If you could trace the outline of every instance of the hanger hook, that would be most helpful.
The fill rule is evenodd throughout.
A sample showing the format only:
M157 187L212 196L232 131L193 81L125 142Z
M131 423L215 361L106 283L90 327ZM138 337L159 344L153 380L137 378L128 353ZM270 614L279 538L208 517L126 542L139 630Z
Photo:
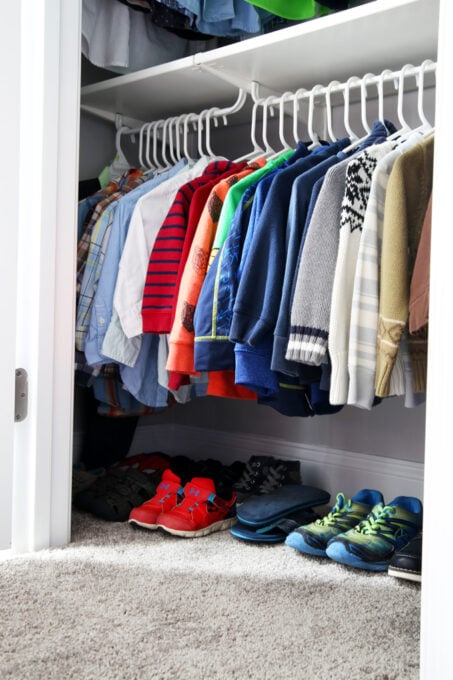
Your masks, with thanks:
M346 82L344 86L343 92L344 104L344 126L345 130L352 141L358 140L358 135L353 131L350 125L349 119L350 109L350 89L353 83L360 83L361 79L357 76L351 76Z
M210 125L212 116L219 110L217 107L213 107L206 112L206 126L205 143L206 149L210 157L214 157L215 155L211 148L210 137ZM217 128L218 125L218 121L216 117L214 117L214 123Z
M418 114L421 121L423 125L427 126L431 125L426 116L424 112L423 102L424 98L424 81L425 71L435 65L434 61L428 59L423 61L419 68L419 71L416 77L417 84L418 88L417 105Z
M326 89L325 98L326 96L326 114L327 128L328 134L332 142L335 142L337 138L336 137L333 131L332 122L331 92L334 87L340 86L340 82L335 80L329 83Z
M274 151L270 145L268 141L267 135L268 119L268 111L271 111L271 115L273 115L273 110L271 106L271 102L275 103L276 99L275 95L270 95L262 102L263 110L262 138L264 143L265 149L264 148L265 153L273 153Z
M398 119L403 130L409 129L410 127L404 119L403 110L404 88L404 84L407 72L414 69L414 66L411 64L406 64L401 68L398 80L398 94L397 111Z
M390 69L385 69L380 73L379 78L377 83L378 97L378 118L381 123L384 124L384 83L392 73Z
M361 119L362 125L367 134L369 134L371 130L370 126L368 124L366 115L367 93L367 82L370 78L374 78L374 74L370 73L366 73L361 80Z
M280 141L284 150L289 150L291 147L286 141L284 137L284 119L285 113L284 106L286 101L292 97L292 91L287 91L282 94L280 98L279 109L279 127L278 132Z
M306 95L309 91L304 88L300 88L292 95L293 99L293 137L296 144L298 144L300 140L298 133L298 125L299 103L299 99Z
M164 119L159 119L161 120L156 121L155 125L153 128L153 159L155 166L158 171L163 171L165 168L160 162L158 158L157 149L158 136L158 132L161 127L163 131Z
M320 84L316 84L312 89L309 94L309 100L308 123L308 133L311 140L314 145L319 144L319 139L318 135L314 132L313 125L315 102L314 102L316 95L324 91L324 87Z
M184 156L191 164L195 159L192 158L189 153L188 146L189 131L188 129L189 123L194 121L196 118L196 114L190 113L185 115L183 125L183 152Z
M149 124L145 123L140 127L139 136L139 144L138 155L139 163L141 168L145 168L146 166L143 155L144 149L144 135L145 129L148 125Z

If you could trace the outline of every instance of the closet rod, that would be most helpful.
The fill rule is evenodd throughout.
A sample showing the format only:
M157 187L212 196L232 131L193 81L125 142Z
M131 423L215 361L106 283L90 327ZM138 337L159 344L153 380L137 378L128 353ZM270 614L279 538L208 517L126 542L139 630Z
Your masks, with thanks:
M316 90L315 97L324 97L333 93L343 93L347 90L358 89L366 85L366 87L374 85L379 86L394 80L395 88L398 89L401 79L413 77L424 77L424 74L436 72L437 63L431 60L427 60L418 66L407 64L400 69L396 71L385 70L379 74L368 73L361 77L357 76L350 78L345 82L334 81L326 86L319 85L315 85ZM305 99L311 97L314 88L297 91L292 95L299 99ZM272 103L277 104L281 98L276 98Z

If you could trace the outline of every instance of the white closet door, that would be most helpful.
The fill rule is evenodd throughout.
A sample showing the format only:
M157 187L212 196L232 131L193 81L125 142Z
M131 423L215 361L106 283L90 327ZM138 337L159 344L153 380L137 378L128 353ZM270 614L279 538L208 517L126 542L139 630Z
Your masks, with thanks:
M0 109L0 127L2 131L2 161L0 165L0 189L2 236L2 258L0 273L2 331L0 335L0 352L2 359L2 379L0 383L0 428L1 438L0 445L2 470L0 476L0 548L9 548L11 541L12 487L14 438L14 400L16 332L16 294L18 234L16 226L18 219L18 191L19 161L17 143L19 127L20 75L20 4L8 3L2 10L2 20L0 24L0 63L9 67L1 69L0 84L2 95L2 105Z
M2 460L0 480L0 547L24 551L65 543L69 540L72 425L74 289L76 233L74 207L77 199L78 129L80 48L80 3L55 0L22 0L2 6L1 36L2 148L1 178L3 235L3 261L0 270L3 324L0 343L4 377L0 384L0 413ZM28 416L14 425L14 371L17 366L28 372Z

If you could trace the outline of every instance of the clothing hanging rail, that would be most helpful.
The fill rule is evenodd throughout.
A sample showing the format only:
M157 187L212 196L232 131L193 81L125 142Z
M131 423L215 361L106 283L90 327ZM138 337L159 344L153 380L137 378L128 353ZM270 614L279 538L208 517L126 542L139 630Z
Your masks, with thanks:
M330 108L331 96L342 93L345 107L349 107L351 91L360 90L362 94L362 101L367 96L369 87L376 86L379 99L381 103L384 95L384 84L393 82L396 92L403 88L407 79L415 78L418 85L419 93L423 91L425 74L435 73L437 64L431 60L425 60L422 64L415 66L411 64L404 64L401 69L392 71L388 69L379 74L367 73L361 77L353 76L344 82L333 81L326 85L317 84L309 90L302 88L291 91L286 91L280 95L261 96L259 92L261 85L253 81L248 88L239 88L237 100L232 106L223 108L213 107L197 113L181 114L178 118L203 125L203 121L209 122L218 118L234 114L243 108L249 93L254 103L253 117L260 106L284 106L292 101L299 104L305 100L317 104L322 100L327 103L327 108ZM117 115L115 119L117 130L122 126L122 134L132 136L140 133L142 127L128 127L125 119ZM83 109L97 115L96 111L83 107ZM157 126L157 133L162 128ZM379 111L382 113L382 104Z

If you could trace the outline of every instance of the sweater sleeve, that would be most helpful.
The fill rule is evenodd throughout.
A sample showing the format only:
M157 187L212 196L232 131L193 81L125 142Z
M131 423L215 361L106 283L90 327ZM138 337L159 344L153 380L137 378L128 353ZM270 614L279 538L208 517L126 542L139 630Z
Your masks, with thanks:
M338 246L341 207L347 163L342 163L328 171L313 211L298 268L291 309L290 335L285 359L318 366L323 362L327 352L331 296Z
M330 391L330 402L335 405L347 403L349 384L348 362L349 336L353 291L357 259L373 174L378 161L391 149L387 142L365 150L348 164L345 191L342 206L339 247L333 287L331 314L329 326L330 346L330 354L332 365L332 371Z

